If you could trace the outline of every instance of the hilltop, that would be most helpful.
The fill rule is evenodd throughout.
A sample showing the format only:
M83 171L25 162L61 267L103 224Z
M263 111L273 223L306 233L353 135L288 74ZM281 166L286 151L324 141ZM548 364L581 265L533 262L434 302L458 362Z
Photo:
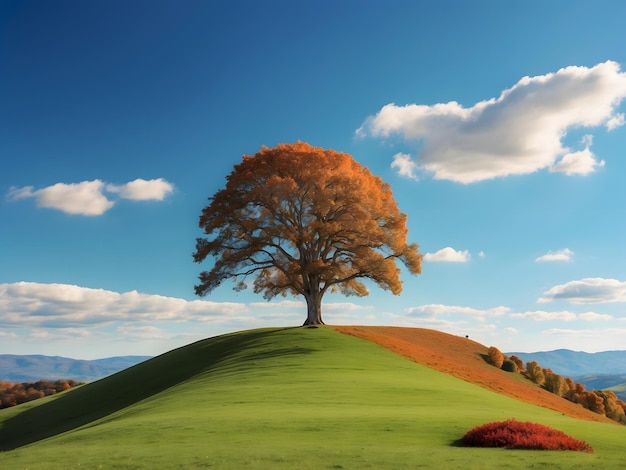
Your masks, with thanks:
M0 468L196 468L200 467L312 469L327 468L493 468L502 465L503 451L459 447L458 440L470 428L488 422L512 418L548 425L589 443L596 453L510 451L505 454L508 468L551 467L619 468L626 466L623 443L626 439L626 428L596 415L581 414L584 420L528 402L526 391L517 400L504 394L504 390L519 390L524 378L481 363L485 346L466 339L427 330L350 327L349 336L330 327L311 328L280 328L245 331L211 338L179 348L92 383L0 412ZM376 334L379 344L353 335ZM453 368L462 378L435 369Z

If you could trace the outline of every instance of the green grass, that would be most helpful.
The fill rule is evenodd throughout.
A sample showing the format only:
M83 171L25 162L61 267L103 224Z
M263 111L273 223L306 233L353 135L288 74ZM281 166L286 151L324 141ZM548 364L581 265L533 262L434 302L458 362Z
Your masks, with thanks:
M621 384L615 385L613 386L606 389L609 390L620 393L625 392L626 392L626 383Z
M541 468L626 468L626 427L576 420L543 408L524 404L403 359L374 344L324 328L258 329L214 338L186 346L109 377L62 394L0 411L0 469L113 468L213 468L238 469L255 468L288 469ZM463 448L456 443L468 429L480 424L508 418L537 422L553 427L594 446L595 454Z

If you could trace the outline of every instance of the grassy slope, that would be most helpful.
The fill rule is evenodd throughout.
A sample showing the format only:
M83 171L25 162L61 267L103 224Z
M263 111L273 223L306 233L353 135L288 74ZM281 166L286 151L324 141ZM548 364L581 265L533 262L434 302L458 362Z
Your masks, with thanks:
M0 412L0 468L201 468L420 468L526 468L533 466L584 468L624 468L626 461L623 445L626 440L626 426L578 420L554 411L521 402L407 360L371 342L341 334L329 328L296 328L247 331L194 343L87 386ZM547 424L590 443L596 450L596 454L461 448L453 443L474 425L513 417Z
M487 363L488 348L484 345L467 339L430 329L391 327L351 326L337 326L338 331L372 341L411 360L491 390L525 402L545 407L576 418L594 421L609 422L610 420L562 398L539 387L518 374L507 373L492 366Z

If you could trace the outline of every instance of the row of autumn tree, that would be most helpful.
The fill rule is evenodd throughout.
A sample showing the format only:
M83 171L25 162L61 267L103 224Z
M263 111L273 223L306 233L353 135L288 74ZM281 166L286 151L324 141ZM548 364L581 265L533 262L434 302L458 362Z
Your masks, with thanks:
M614 392L605 390L586 391L584 384L576 383L570 378L565 378L548 368L543 368L535 361L527 362L525 366L523 362L519 357L513 355L508 357L497 348L493 346L488 349L488 359L491 364L508 372L520 373L527 378L544 389L574 403L578 404L591 411L608 417L622 424L626 424L626 403L618 398Z
M14 406L63 391L81 384L81 383L74 380L57 380L55 381L41 380L36 382L16 383L7 383L0 380L0 409Z

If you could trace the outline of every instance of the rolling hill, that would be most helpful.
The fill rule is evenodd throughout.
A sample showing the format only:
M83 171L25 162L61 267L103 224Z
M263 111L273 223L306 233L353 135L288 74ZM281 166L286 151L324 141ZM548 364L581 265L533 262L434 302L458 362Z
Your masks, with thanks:
M149 356L123 356L106 358L94 360L80 360L55 356L33 355L18 355L0 354L0 380L7 382L31 382L42 380L72 379L81 382L90 382L112 374L150 358Z
M300 468L501 468L505 461L507 468L545 467L550 468L623 468L626 464L623 444L626 440L626 428L584 410L549 409L547 402L535 405L527 382L517 374L510 374L485 364L480 356L487 348L475 342L428 330L354 327L350 330L323 328L280 328L245 331L203 340L167 353L87 385L0 412L0 468L54 469L59 468ZM538 422L556 428L592 445L596 453L513 451L461 448L457 442L468 429L483 423L509 418Z

